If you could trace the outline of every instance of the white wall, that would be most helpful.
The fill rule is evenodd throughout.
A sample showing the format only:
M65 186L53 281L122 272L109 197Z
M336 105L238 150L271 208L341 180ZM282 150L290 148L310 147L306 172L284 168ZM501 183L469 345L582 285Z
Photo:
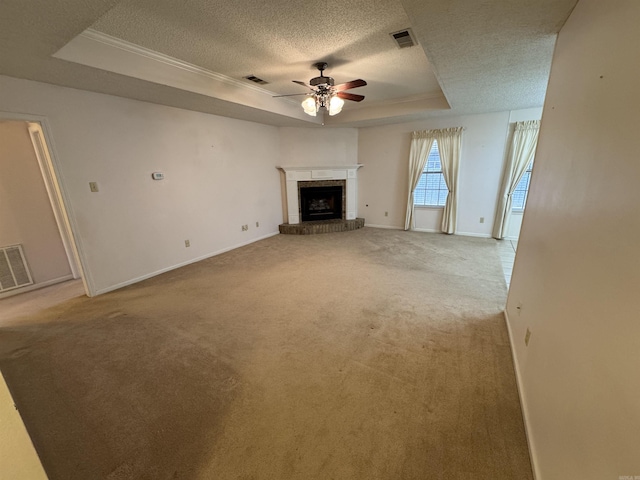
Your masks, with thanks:
M26 123L14 121L0 121L0 246L21 244L35 284L43 284L71 278L71 271L37 159L31 142Z
M505 157L510 122L540 118L541 109L529 109L515 112L501 112L478 115L432 119L416 122L378 127L362 128L359 133L358 159L364 166L359 173L359 215L365 217L367 224L399 228L404 228L408 187L408 162L410 147L410 136L412 131L460 126L464 127L460 173L459 204L457 228L457 234L489 237L491 233ZM416 207L416 229L439 231L443 209ZM484 217L484 223L480 223L480 217Z
M60 180L64 189L88 283L93 293L100 293L179 265L274 234L282 220L279 178L275 165L280 164L278 128L119 98L0 76L0 111L45 116L52 137L49 145L56 160ZM155 171L163 171L167 179L153 182L150 174ZM91 180L99 183L100 193L90 193L88 184ZM191 248L185 248L184 239L191 239ZM243 224L250 226L247 232L240 231Z
M282 127L279 129L280 135L280 150L281 166L326 166L353 165L357 163L358 157L358 130L354 128L330 128L324 127L306 128Z
M559 35L553 62L531 187L512 278L507 310L533 458L538 480L573 478L592 480L631 478L640 475L640 257L638 249L640 236L640 160L640 118L637 107L640 103L640 64L637 60L640 41L640 3L635 0L581 0ZM532 333L528 347L523 343L527 327Z
M509 122L512 127L514 127L513 123L517 122L533 120L540 120L542 115L543 107L539 107L533 108L519 110L509 111Z

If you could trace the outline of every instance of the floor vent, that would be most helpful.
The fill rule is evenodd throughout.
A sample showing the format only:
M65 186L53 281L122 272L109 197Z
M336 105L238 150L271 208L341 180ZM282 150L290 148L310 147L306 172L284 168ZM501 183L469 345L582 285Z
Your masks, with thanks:
M396 43L399 48L406 48L411 47L417 44L415 38L411 29L406 29L401 31L395 32L390 34Z
M266 84L268 84L268 82L262 79L257 77L254 75L249 75L244 77L242 78L244 78L255 83L263 85Z
M32 278L27 266L22 247L21 245L12 245L14 246L0 247L0 292L4 292L10 290L33 284Z

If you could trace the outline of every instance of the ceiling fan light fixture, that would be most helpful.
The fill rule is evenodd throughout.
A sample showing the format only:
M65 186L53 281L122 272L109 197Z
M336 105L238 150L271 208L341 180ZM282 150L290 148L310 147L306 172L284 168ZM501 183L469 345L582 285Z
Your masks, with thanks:
M333 116L341 112L342 108L344 104L344 100L337 96L338 95L333 95L335 96L332 96L329 102L329 106L328 110L330 116Z
M301 104L305 113L311 116L316 116L317 110L316 100L315 97L310 96L306 98L305 99Z
M344 99L356 102L364 100L365 96L344 92L347 90L368 85L364 80L359 79L337 85L334 84L333 78L324 76L324 71L327 67L327 63L320 62L313 65L320 70L320 76L311 79L309 85L301 81L293 80L294 83L308 88L311 92L307 93L305 99L301 102L304 112L308 115L315 117L320 109L324 109L332 116L339 114L344 106ZM273 97L286 97L306 94L292 94L276 95Z

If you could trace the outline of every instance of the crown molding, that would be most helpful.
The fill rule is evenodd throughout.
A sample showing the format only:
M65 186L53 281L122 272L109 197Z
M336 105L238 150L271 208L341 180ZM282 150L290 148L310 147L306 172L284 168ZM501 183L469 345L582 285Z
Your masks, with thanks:
M98 31L93 29L87 29L79 36L113 47L165 64L169 66L207 77L220 82L240 88L252 90L266 95L273 96L272 92L254 85L212 71L150 49L129 42Z
M275 98L272 92L253 84L223 75L95 30L88 29L70 41L53 55L56 58L146 81L156 83L206 96L230 103L241 105L314 124L321 124L321 119L312 118L305 114L298 104L287 99Z

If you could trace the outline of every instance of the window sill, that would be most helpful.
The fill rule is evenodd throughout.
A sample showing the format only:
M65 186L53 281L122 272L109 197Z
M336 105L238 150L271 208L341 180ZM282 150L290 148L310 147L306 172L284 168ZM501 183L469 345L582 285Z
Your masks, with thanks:
M524 211L524 209L512 209L511 213L514 214L519 215L523 215Z
M444 206L434 205L414 205L414 208L421 209L442 209L446 208Z

